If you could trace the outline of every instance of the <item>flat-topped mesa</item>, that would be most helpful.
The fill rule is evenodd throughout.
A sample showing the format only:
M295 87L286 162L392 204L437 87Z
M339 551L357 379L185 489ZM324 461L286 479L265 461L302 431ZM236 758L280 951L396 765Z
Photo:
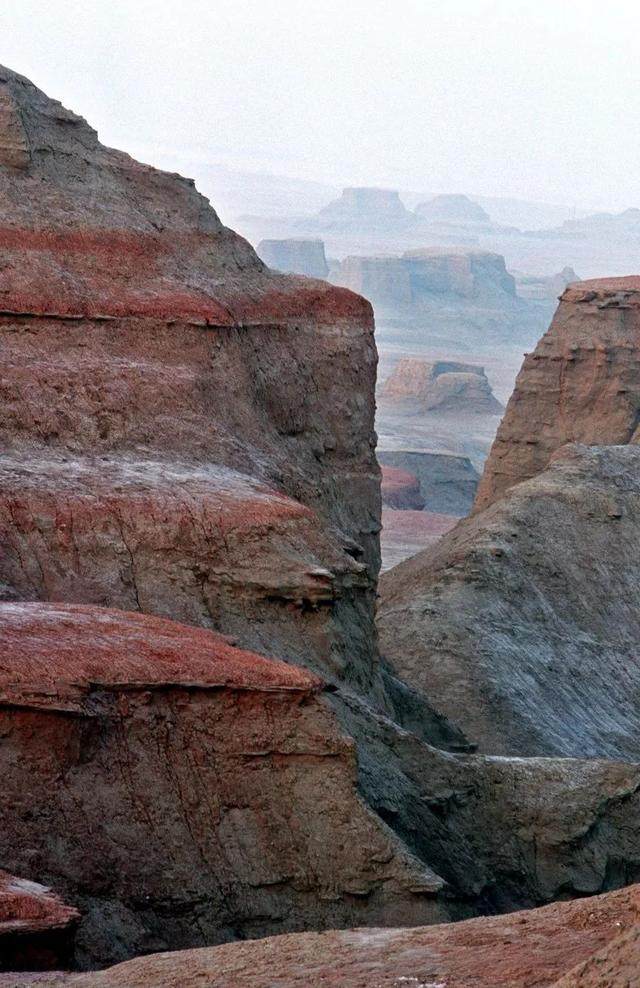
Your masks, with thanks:
M81 909L75 951L80 967L112 962L152 949L210 944L293 929L353 925L362 914L373 923L428 922L447 917L436 898L443 882L408 853L358 796L353 741L343 736L319 693L321 682L306 671L233 646L219 635L149 616L99 608L37 603L0 606L0 774L4 783L0 817L0 857L15 873L55 876L56 889Z
M382 481L381 485L383 505L391 508L413 510L422 510L426 504L420 493L420 485L417 477L408 471L392 466L382 466Z
M554 451L564 444L574 442L589 445L612 445L638 442L640 411L640 276L579 282L566 288L549 329L532 354L526 356L494 443L479 487L475 508L481 510L497 499L510 487L537 474L546 467Z
M477 202L462 194L441 194L419 204L415 207L415 213L423 219L431 223L440 223L458 225L474 225L491 226L491 219L488 213Z
M268 270L245 240L226 228L192 181L138 163L125 154L103 147L91 126L8 69L0 69L0 411L0 444L11 452L3 466L5 526L0 598L65 598L75 602L127 606L200 623L243 637L244 643L299 662L301 651L291 646L290 629L307 621L323 628L309 662L329 675L377 688L377 660L373 633L374 587L379 561L379 477L373 431L376 356L371 305L349 291ZM67 567L73 521L84 531L83 554ZM101 540L96 522L101 518L124 522L115 542ZM224 494L226 531L216 529L214 505ZM70 511L67 529L56 526L55 500ZM251 573L252 542L260 532L259 567ZM251 628L252 600L258 595L263 619ZM151 575L171 571L174 595ZM176 466L179 476L173 491L163 481ZM158 545L158 531L172 532L171 544ZM217 546L213 568L206 538Z
M326 279L329 273L329 268L326 257L324 243L319 239L290 238L277 240L271 239L262 240L257 247L257 252L261 259L269 266L281 272L292 273L322 279Z
M380 400L384 402L417 402L424 411L459 412L485 414L502 414L503 407L494 396L483 368L479 366L451 361L440 361L432 362L415 357L401 359L380 390Z
M396 190L368 187L351 187L344 189L341 196L321 209L317 215L317 221L321 228L350 227L364 228L393 229L401 228L415 223L415 216L405 208Z

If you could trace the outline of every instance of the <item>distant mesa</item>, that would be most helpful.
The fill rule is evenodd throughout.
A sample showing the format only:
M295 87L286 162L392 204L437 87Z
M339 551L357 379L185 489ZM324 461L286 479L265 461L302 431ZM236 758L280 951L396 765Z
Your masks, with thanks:
M571 266L565 266L561 271L551 276L534 276L515 273L517 293L520 297L532 300L555 301L564 291L568 285L580 281L579 277Z
M425 502L420 493L420 484L415 474L394 466L387 466L383 465L381 489L383 504L389 507L404 510L423 510Z
M344 189L341 196L321 209L318 214L318 220L324 225L354 227L358 228L406 226L415 222L415 216L403 204L397 190L393 190L367 187L351 187Z
M495 397L483 368L475 365L448 361L430 362L420 358L402 358L381 389L380 400L387 402L417 402L424 411L458 412L478 414L501 414L505 409Z
M418 479L420 496L423 500L426 511L449 516L462 517L468 514L473 504L480 477L468 457L456 454L414 449L378 449L377 454L378 461L382 465L383 479L388 468L396 468Z
M424 220L435 223L448 223L457 225L474 224L491 225L491 219L489 215L482 207L467 196L462 194L444 194L438 195L427 201L421 203L415 208L415 213Z
M257 251L258 255L269 267L285 273L298 274L321 279L326 279L329 273L329 268L326 257L324 244L321 239L288 238L290 239L265 239L258 244Z
M459 300L486 300L511 302L516 296L515 280L506 269L504 257L489 251L448 251L437 248L421 248L407 251L400 256L349 256L332 270L331 278L333 282L365 296L374 304L383 308L416 307L448 295Z
M533 232L534 236L547 237L568 237L578 239L587 239L591 238L615 240L640 239L640 208L629 208L619 213L602 212L579 218L567 220L560 226L555 228Z

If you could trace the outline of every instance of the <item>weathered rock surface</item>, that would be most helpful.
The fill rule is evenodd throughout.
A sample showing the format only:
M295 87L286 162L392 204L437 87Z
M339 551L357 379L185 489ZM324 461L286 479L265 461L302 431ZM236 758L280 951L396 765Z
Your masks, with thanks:
M304 988L321 984L333 988L428 988L440 984L452 988L548 988L552 981L601 947L612 962L605 969L588 960L584 970L601 971L603 980L576 980L573 974L558 985L609 988L636 988L638 971L629 962L626 980L604 980L610 971L614 978L620 971L621 942L615 937L640 919L638 886L592 899L560 903L537 910L419 929L357 930L292 935L204 950L164 954L139 959L103 972L78 976L70 982L76 988L187 988L264 988L267 984L283 988ZM624 939L627 962L637 953L637 932L625 932Z
M339 733L332 713L318 697L320 682L307 671L235 648L217 634L142 615L73 605L5 604L0 606L0 754L3 791L0 831L0 858L16 871L38 868L82 911L76 947L80 963L103 963L154 949L204 944L298 928L352 925L363 914L386 923L413 914L413 922L445 916L433 900L442 882L404 851L398 842L356 795L354 744Z
M635 926L608 944L586 961L578 964L576 968L557 982L554 988L637 988L640 984L640 926Z
M257 252L260 258L270 267L283 272L298 274L320 279L327 278L329 271L323 240L317 239L291 238L280 240L262 240L257 247Z
M533 476L545 468L553 452L566 443L575 442L589 445L634 443L638 441L638 420L640 416L640 350L638 346L640 327L640 277L581 282L565 290L550 328L531 355L526 357L497 435L479 487L476 508L480 510L501 496L509 487Z
M559 452L545 472L513 488L488 509L463 522L435 546L382 577L379 619L382 650L400 678L424 692L433 706L452 721L484 751L505 754L635 758L640 740L640 719L636 698L640 685L636 646L640 630L635 602L640 584L640 449L631 447L569 447Z
M473 504L479 480L479 475L467 457L444 453L427 452L414 449L377 449L377 457L383 468L387 466L396 467L410 472L416 476L419 482L421 495L424 499L427 511L446 515L462 517L468 514Z
M378 555L379 486L373 443L373 387L376 359L371 308L360 298L322 283L269 272L246 242L225 227L190 181L138 164L126 155L101 147L92 128L17 75L1 69L0 90L12 113L2 130L8 141L19 118L29 141L29 162L24 169L0 167L1 444L12 454L3 461L4 518L2 566L5 597L53 598L145 609L245 636L243 643L295 662L301 655L285 641L297 615L310 626L306 652L312 663L310 639L322 644L316 658L330 679L340 667L347 681L378 691L375 650L371 634ZM273 604L257 639L249 632L254 595ZM283 533L300 522L305 532L292 540ZM321 590L309 598L301 584ZM136 601L138 579L147 587ZM237 613L247 606L241 629ZM348 589L333 566L347 575Z
M416 476L408 471L392 466L383 466L381 483L382 499L383 505L397 509L420 510L424 507L425 503L420 493L420 485Z
M475 414L501 414L505 409L495 398L483 367L452 361L431 362L417 357L407 357L400 360L380 390L380 401L385 402L416 402L423 411L453 412Z
M48 888L37 883L19 878L0 870L0 970L44 970L70 966L73 954L73 940L79 916L78 911L67 905ZM3 799L11 798L11 793L4 790Z

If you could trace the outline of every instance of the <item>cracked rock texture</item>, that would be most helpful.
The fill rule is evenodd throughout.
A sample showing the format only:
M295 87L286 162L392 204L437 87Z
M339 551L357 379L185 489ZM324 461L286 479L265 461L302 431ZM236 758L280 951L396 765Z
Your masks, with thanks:
M600 948L608 963L588 959L580 974L572 974L557 984L563 988L638 988L638 932L629 929L640 917L638 886L592 899L560 903L537 910L411 930L395 929L360 929L338 932L297 934L212 949L159 955L139 959L103 972L78 976L68 981L75 988L225 988L264 988L267 984L283 988L306 988L320 984L329 988L485 988L548 988L557 978ZM621 940L616 939L622 930L626 931Z
M535 475L546 467L553 452L565 444L607 445L637 443L640 417L640 276L580 282L569 286L563 294L551 325L533 352L526 357L485 467L474 508L481 511L512 486Z
M545 471L508 491L494 505L462 522L436 545L382 576L379 621L382 651L398 676L429 697L429 702L486 752L505 754L637 758L640 720L636 698L640 685L636 648L640 630L636 602L640 580L640 449L634 446L612 447L569 446L557 453Z
M55 878L57 889L78 906L83 917L77 933L77 963L100 964L144 952L264 935L286 929L354 925L365 915L368 922L432 921L444 916L432 899L442 883L402 849L398 841L364 805L357 793L354 742L342 736L330 711L318 694L321 683L305 670L238 649L211 632L144 615L90 607L39 603L0 605L0 768L4 796L0 813L0 858L19 874L24 867Z

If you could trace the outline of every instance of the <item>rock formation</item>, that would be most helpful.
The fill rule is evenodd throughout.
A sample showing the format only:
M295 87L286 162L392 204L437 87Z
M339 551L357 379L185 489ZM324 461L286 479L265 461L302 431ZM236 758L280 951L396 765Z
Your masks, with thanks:
M583 962L582 971L559 982L558 988L636 988L638 967L627 966L627 980L613 980L620 969L619 957L624 949L629 960L638 959L637 928L629 930L640 918L640 900L637 886L588 900L560 903L537 910L412 930L357 930L292 935L198 951L157 955L130 962L100 973L80 976L69 981L76 988L171 988L178 984L183 988L261 988L270 983L282 988L304 988L318 984L354 988L371 985L380 988L425 988L441 984L451 988L547 988L576 963ZM613 962L606 969L596 960L585 960L600 948ZM601 973L601 980L585 979L588 971ZM618 939L623 930L624 948Z
M258 244L257 251L260 258L270 267L282 272L298 274L321 279L326 279L329 273L329 268L325 254L324 243L319 239L292 238L280 240L263 240Z
M463 517L469 513L472 507L478 484L479 476L467 457L446 453L429 452L415 449L377 449L377 457L383 467L394 467L410 472L418 478L420 495L424 500L427 511L453 516Z
M455 412L473 414L500 414L505 410L494 396L483 368L479 366L450 361L430 362L418 357L407 357L400 360L380 390L380 400L386 402L415 402L425 411Z
M224 226L190 181L157 171L101 146L93 129L20 77L0 69L0 444L0 581L4 635L2 663L2 864L21 877L49 884L83 913L77 938L80 963L309 925L420 923L592 893L630 879L640 868L640 769L636 764L487 758L476 754L462 731L379 658L373 622L379 554L380 487L373 426L376 357L371 306L346 290L269 271L246 242ZM185 621L191 629L164 624L167 618ZM218 636L232 636L244 657ZM329 686L321 696L316 674Z
M353 743L342 737L326 705L318 697L320 682L304 670L233 647L214 633L147 616L91 607L36 603L0 605L0 724L3 791L0 830L0 858L16 871L37 866L82 910L77 939L78 962L102 963L154 949L207 944L294 928L354 925L364 909L378 923L401 918L440 915L432 897L442 883L404 852L397 841L364 806L357 795Z
M504 258L500 255L484 251L455 252L437 248L407 250L402 256L346 257L332 277L333 282L363 295L383 311L407 307L419 310L435 298L441 301L443 296L466 301L512 304L516 294L514 278L506 271Z
M419 204L415 210L416 214L429 223L441 223L459 226L474 225L479 224L485 227L491 227L491 219L487 212L476 202L465 195L459 194L441 194Z
M640 401L638 332L640 328L640 277L579 282L565 291L550 327L532 354L526 357L497 435L478 490L476 507L479 511L504 494L509 487L533 476L545 468L553 452L566 443L601 444L623 444L637 442Z
M425 693L430 703L486 752L497 754L586 756L635 759L640 739L640 718L635 700L640 681L635 649L640 629L635 601L640 580L640 449L632 447L570 447L558 453L545 472L511 489L486 510L463 522L439 543L382 578L380 620L381 648L399 677Z
M605 988L636 988L640 980L640 925L636 925L605 946L557 982L554 988Z
M79 916L77 910L64 904L60 897L44 886L0 871L0 970L15 970L38 971L71 966L73 955L73 940ZM6 800L11 794L5 790L2 797Z
M413 474L393 466L383 466L381 488L383 505L397 509L420 510L426 505L420 494L420 485L417 477Z
M382 229L404 227L415 222L415 216L405 208L396 190L367 187L344 188L341 197L321 209L317 216L317 222L325 229L345 229L354 228L358 230L376 228Z
M549 277L538 276L540 277L515 274L517 291L520 297L536 300L555 301L564 292L568 285L580 281L578 276L572 267L566 265L561 271Z

